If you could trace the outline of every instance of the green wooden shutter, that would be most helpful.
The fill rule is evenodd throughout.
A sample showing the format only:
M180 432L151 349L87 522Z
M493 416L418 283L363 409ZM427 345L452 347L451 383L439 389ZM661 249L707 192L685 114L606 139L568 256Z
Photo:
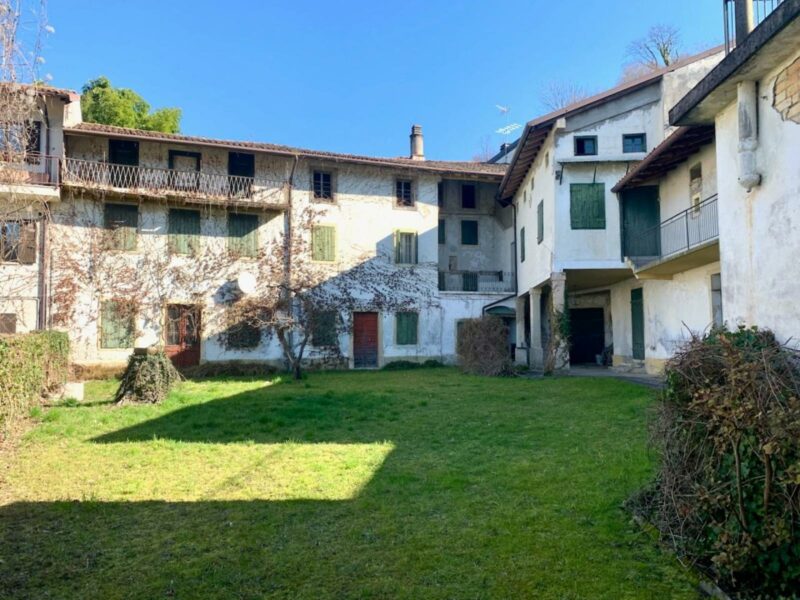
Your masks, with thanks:
M631 292L632 337L632 355L634 359L641 360L645 360L645 343L644 320L643 288L631 289Z
M418 238L416 233L412 232L395 232L395 262L398 264L416 264L418 252Z
M113 232L111 240L111 249L126 251L131 251L136 249L136 238L138 226L138 207L135 205L119 204L104 204L104 227Z
M396 341L398 345L416 345L418 340L418 312L400 312L396 314Z
M544 210L543 201L540 201L537 207L537 243L542 243L544 235Z
M258 252L258 216L249 214L230 213L228 219L228 247L231 252L239 256L250 257L256 257Z
M200 215L199 211L178 209L171 209L169 212L168 222L169 244L171 252L178 254L190 254L196 251L199 247L200 225Z
M334 262L336 257L335 252L335 227L331 226L315 226L312 230L312 259L317 261Z
M474 220L461 220L461 241L462 245L478 245L478 222Z
M446 239L445 220L443 219L439 219L438 224L438 242L440 245L446 243Z
M317 347L334 346L338 345L338 337L336 328L337 324L337 313L334 311L320 311L313 315L311 320L312 330L312 344Z
M100 323L101 333L101 348L112 349L129 348L133 346L133 334L134 326L132 317L122 314L118 303L113 301L104 301L101 305Z
M570 212L572 229L605 229L606 225L605 216L605 184L600 183L596 184L570 184Z
M526 257L525 229L523 226L520 231L520 262L524 262Z

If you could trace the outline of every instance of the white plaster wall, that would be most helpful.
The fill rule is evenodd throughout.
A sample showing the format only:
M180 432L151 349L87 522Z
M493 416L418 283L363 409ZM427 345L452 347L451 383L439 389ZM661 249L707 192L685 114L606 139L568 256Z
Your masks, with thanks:
M695 164L701 163L703 180L702 199L706 199L717 193L716 144L712 142L693 154L677 167L668 173L659 183L659 188L661 219L663 221L691 207L690 178L690 170Z
M456 341L457 323L462 320L478 318L483 314L483 308L503 298L503 294L447 293L441 295L440 346L440 354L444 362L448 364L455 364L457 359L456 348ZM501 304L513 308L513 299Z
M711 275L720 272L720 263L714 263L674 275L673 280L638 280L631 278L611 287L611 305L613 328L614 355L628 362L632 362L632 341L630 293L633 288L643 288L645 324L645 360L648 371L659 371L665 360L672 356L678 347L688 339L691 331L701 333L709 328L713 322L711 298ZM727 315L727 307L723 304L723 313ZM723 278L723 289L726 283Z
M720 49L719 51L703 59L695 61L671 72L667 73L663 76L661 85L662 93L662 99L660 105L662 116L663 131L661 141L665 138L673 128L669 127L669 111L719 63L725 56L724 50Z
M784 340L792 338L795 345L800 339L800 280L797 276L797 257L800 253L800 213L798 209L800 192L800 125L790 121L783 121L779 113L772 107L774 82L779 72L798 57L800 52L759 82L759 145L756 155L757 167L763 178L762 184L749 193L738 184L738 124L737 107L733 103L716 118L720 229L720 245L723 280L723 296L726 318L731 325L742 324L771 328Z

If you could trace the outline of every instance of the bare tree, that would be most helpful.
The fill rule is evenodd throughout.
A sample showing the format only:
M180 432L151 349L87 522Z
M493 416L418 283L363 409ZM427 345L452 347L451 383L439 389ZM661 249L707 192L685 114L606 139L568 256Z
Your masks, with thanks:
M550 111L557 111L586 98L590 95L586 88L578 83L559 80L553 80L544 85L540 91L539 98L541 103Z
M651 27L645 36L630 43L627 49L627 55L631 65L637 65L651 70L655 70L672 64L680 58L680 31L674 26L661 24Z
M491 145L491 135L483 135L479 141L479 151L473 155L471 160L474 162L487 163L495 154Z

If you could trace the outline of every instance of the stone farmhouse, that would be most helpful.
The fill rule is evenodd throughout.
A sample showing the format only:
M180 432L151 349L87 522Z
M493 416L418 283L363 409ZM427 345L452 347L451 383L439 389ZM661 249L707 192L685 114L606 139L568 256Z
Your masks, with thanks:
M425 160L421 127L412 127L408 157L380 158L136 130L81 122L79 96L67 90L33 88L37 106L19 120L31 135L21 161L6 161L0 169L0 195L5 215L0 234L0 333L55 327L70 331L75 363L121 365L135 347L161 343L179 366L214 361L283 362L282 350L272 335L231 319L230 305L238 296L269 286L279 273L268 268L271 245L293 227L306 242L307 263L324 272L325 284L354 300L315 323L307 358L320 361L335 347L340 367L373 368L398 360L455 362L459 322L489 313L501 317L509 327L509 351L519 365L561 369L585 362L656 373L686 337L719 324L772 327L783 339L797 337L800 313L793 299L800 284L793 274L796 201L800 188L800 0L784 0L754 14L751 0L729 1L726 6L726 44L528 122L520 138L488 163ZM122 306L121 296L137 300Z

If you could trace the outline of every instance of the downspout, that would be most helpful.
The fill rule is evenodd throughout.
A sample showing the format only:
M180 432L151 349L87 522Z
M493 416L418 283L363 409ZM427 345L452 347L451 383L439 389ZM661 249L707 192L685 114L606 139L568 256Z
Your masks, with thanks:
M41 227L38 252L39 258L37 285L38 304L37 325L37 330L44 330L48 328L48 293L47 278L50 262L47 255L48 246L47 239L49 229L47 223L50 208L46 205L41 218ZM46 100L42 110L45 128L45 154L44 158L46 171L52 178L52 167L50 159L50 123Z
M757 169L755 153L758 147L758 108L757 83L753 81L741 81L737 87L738 130L739 184L748 191L760 184L762 178ZM741 45L754 28L753 2L749 0L736 0L735 9L736 43Z
M295 154L288 182L287 199L287 207L284 228L285 226L285 255L284 260L286 293L290 295L292 260L291 256L292 250L292 227L293 193L294 179L296 170L299 160L299 155ZM291 330L288 335L288 341L291 346L294 346L294 331ZM289 310L294 312L294 306L291 306L291 298L288 298L290 304Z

